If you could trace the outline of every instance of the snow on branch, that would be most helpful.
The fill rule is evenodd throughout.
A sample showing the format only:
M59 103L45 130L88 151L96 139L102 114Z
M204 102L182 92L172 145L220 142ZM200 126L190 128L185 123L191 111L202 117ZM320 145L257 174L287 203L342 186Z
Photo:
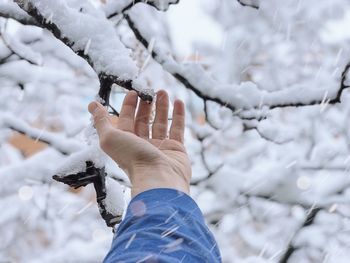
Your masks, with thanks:
M46 131L44 129L40 129L32 127L23 121L10 114L7 114L0 116L0 128L8 128L12 130L16 131L29 137L35 140L40 141L47 144L63 154L67 155L82 149L83 145L76 140L68 138L60 134L55 133Z
M239 4L243 5L241 6L246 6L251 7L257 9L259 9L260 0L237 0Z
M296 86L291 88L270 92L266 90L262 90L255 84L251 82L244 82L239 85L229 85L221 84L208 74L199 63L179 63L165 50L156 42L150 52L154 60L158 62L163 68L171 74L187 88L191 90L199 97L205 101L213 101L229 109L235 113L240 112L247 113L249 117L239 114L243 118L256 118L262 110L287 107L297 107L314 105L333 104L340 103L342 92L350 86L345 84L350 65L347 65L343 72L341 84L339 89L333 89L329 90L329 87ZM144 10L139 8L135 8L123 15L135 36L143 45L147 49L157 32L153 32L151 28L147 26L147 21Z
M107 20L104 13L98 10L88 2L81 3L77 2L72 3L68 3L62 0L15 0L19 7L25 11L39 23L42 27L47 29L58 39L71 49L78 55L87 61L97 74L100 81L100 86L99 95L105 105L109 106L109 98L112 85L115 83L125 88L138 90L142 99L151 101L153 97L151 93L141 91L138 86L132 84L136 80L137 67L130 55L130 51L124 46L115 34L112 23ZM93 183L100 212L107 225L111 227L120 222L124 207L123 194L120 185L110 178L106 178L105 167L105 159L103 153L99 150L97 146L90 146L69 156L60 167L53 178L58 181L69 185L72 187L80 187ZM115 185L118 184L119 188Z
M34 65L41 65L42 63L42 59L41 55L33 51L28 46L24 45L21 41L16 38L12 37L8 34L6 32L6 26L5 28L1 30L1 34L0 37L5 45L13 54L17 55L20 59L25 60L31 64Z
M57 170L57 174L52 177L57 181L61 182L75 188L84 187L90 184L93 184L96 194L96 199L99 207L99 211L107 226L113 227L120 222L124 211L124 201L122 188L119 183L108 177L105 171L103 157L101 160L101 150L94 146L91 146L86 149L79 152L75 153L70 156L69 161L65 160L64 164ZM92 160L90 161L84 161L86 160Z
M32 82L53 83L65 80L71 79L71 76L65 72L58 72L55 69L47 68L43 71L41 66L34 65L30 63L26 60L15 60L0 64L0 78L7 79L19 84L19 85L23 85L26 83Z
M103 8L106 12L107 18L109 19L113 17L117 16L132 8L132 7L138 3L142 3L150 5L161 11L165 11L168 10L169 6L172 4L176 4L181 0L133 0L113 1L113 0L106 3ZM113 10L112 12L109 10Z
M176 4L181 0L146 0L142 1L142 0L138 2L143 2L153 6L159 10L164 11L166 11L169 7L172 4Z
M8 0L0 0L0 17L6 18L10 18L16 20L21 23L25 25L33 25L40 26L40 24L34 19L30 16L17 5L12 1Z
M18 5L42 25L53 33L57 38L61 40L75 52L86 59L98 74L103 74L117 76L118 80L123 81L127 81L134 78L137 71L137 67L130 57L130 53L123 45L114 33L112 25L104 17L103 13L94 8L91 8L85 12L79 10L71 7L62 0L23 0L25 1L15 0ZM87 3L87 8L91 7ZM71 26L74 24L78 26Z
M113 28L113 24L106 19L105 14L97 9L87 2L74 7L69 6L64 0L14 0L18 5L32 17L35 21L48 30L58 39L73 50L79 56L86 60L98 75L101 85L99 95L107 106L109 103L109 96L112 84L117 84L129 90L133 89L137 91L142 99L149 101L153 100L153 94L147 91L143 91L135 82L137 71L137 67L130 55L130 51L124 46L116 35Z
M119 183L112 179L107 177L104 166L105 162L105 156L100 149L96 146L83 147L83 144L77 141L58 134L49 132L42 129L38 129L30 126L21 120L12 115L7 114L0 117L0 128L7 128L18 132L38 141L44 142L64 155L69 155L69 157L63 159L56 168L51 171L56 174L52 177L57 181L62 182L72 187L76 188L83 187L89 184L93 184L96 192L96 197L100 213L108 226L111 227L120 222L124 209L124 203L123 192ZM41 175L42 179L46 176Z

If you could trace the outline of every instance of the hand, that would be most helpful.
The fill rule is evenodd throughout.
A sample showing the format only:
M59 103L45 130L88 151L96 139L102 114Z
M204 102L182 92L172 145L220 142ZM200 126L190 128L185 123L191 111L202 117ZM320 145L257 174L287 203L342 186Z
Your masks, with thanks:
M154 122L152 126L152 138L150 138L149 124L152 105L146 102L141 100L139 104L138 110L135 117L136 108L138 103L138 97L136 91L130 91L125 97L117 124L113 125L110 117L106 109L99 102L92 102L89 106L89 111L93 116L95 125L99 138L101 148L107 154L126 172L132 184L132 196L147 190L155 188L171 188L179 190L189 194L189 187L191 176L191 165L184 146L185 108L183 102L179 100L174 101L174 107L172 121L168 139L168 122L169 98L166 91L162 90L157 93L156 102L156 114Z

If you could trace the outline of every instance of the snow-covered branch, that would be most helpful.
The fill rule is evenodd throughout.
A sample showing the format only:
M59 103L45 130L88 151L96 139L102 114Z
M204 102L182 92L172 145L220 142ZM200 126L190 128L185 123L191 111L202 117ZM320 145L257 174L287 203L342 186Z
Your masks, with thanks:
M180 0L123 0L121 1L112 1L106 2L108 3L104 5L104 9L106 13L108 19L122 14L133 7L135 5L139 3L147 4L152 6L161 11L165 11L168 10L169 6L173 4L177 4Z
M60 134L55 133L47 131L44 129L40 129L29 126L28 124L12 115L7 114L0 116L0 128L8 128L15 131L25 135L34 140L43 142L47 144L63 154L68 155L79 150L83 149L83 144L79 142L75 139L68 138Z
M257 9L259 9L260 0L237 0L239 4L240 3L242 6L246 6L251 7Z
M25 25L31 25L40 26L40 24L34 19L30 16L17 5L12 1L8 0L1 0L0 3L0 17L6 18L8 19L10 18L16 20L21 23Z
M242 0L200 1L196 10L174 9L168 27L161 12L178 1L86 0L23 0L23 10L12 0L0 0L1 35L0 40L0 144L0 194L4 211L0 218L2 238L0 261L24 261L39 262L79 260L101 262L113 235L105 224L112 226L119 221L129 195L130 182L121 169L99 149L96 133L92 126L82 132L88 121L87 103L95 98L97 91L108 105L110 87L119 81L128 89L137 89L139 83L151 88L166 88L171 98L181 98L186 104L186 148L190 157L193 176L191 192L213 230L225 262L261 262L346 261L350 256L343 229L349 229L349 222L350 182L348 174L350 165L349 100L350 74L349 35L337 34L346 17L347 0L321 1L274 0L270 1ZM193 11L201 17L186 29L207 27L206 19L210 20L204 36L211 41L197 40L193 45L197 54L184 59L173 56L175 45L183 55L183 40L170 31L189 24L178 22L173 14ZM117 115L124 91L112 90L110 109ZM124 63L125 56L136 74L120 77L128 63ZM74 190L52 181L52 174L58 180L80 190ZM212 21L218 34L213 35L210 26ZM96 195L100 211L94 206ZM36 141L44 142L48 147L42 147ZM321 106L295 108L317 104ZM188 1L179 1L186 7ZM31 15L24 11L31 8ZM26 136L14 136L18 132Z
M40 65L41 63L41 57L37 54L33 52L25 45L16 39L12 38L5 32L6 28L5 26L5 29L1 32L0 36L2 40L6 47L10 50L12 54L16 55L21 59L26 61L33 65Z
M228 85L222 84L212 78L199 63L190 63L186 64L177 62L170 54L163 49L156 42L150 53L155 61L162 65L163 68L171 74L187 88L192 91L205 102L211 101L229 109L236 115L238 115L245 119L260 118L261 110L265 111L269 109L289 107L298 107L314 105L335 104L340 102L343 91L350 87L345 84L350 65L346 66L342 75L342 80L339 89L328 90L328 87L296 86L291 88L272 91L261 90L257 85L251 82L245 82L239 85ZM143 45L147 50L150 45L152 39L156 33L149 28L145 28L146 20L141 8L135 8L124 14L124 16L135 36Z
M100 85L99 95L105 105L109 105L109 98L112 85L117 84L128 89L133 89L133 82L136 77L137 69L136 65L130 56L129 50L127 50L114 33L113 25L105 18L104 12L99 11L87 2L82 6L78 5L74 7L70 6L64 1L45 0L41 1L26 1L14 0L18 5L32 17L43 27L47 29L58 39L71 49L78 55L87 61L99 77ZM96 148L87 147L87 148L71 155L65 162L62 169L54 178L56 180L77 188L92 183L95 189L97 201L100 209L100 213L107 225L111 227L120 222L124 207L122 190L114 185L112 188L111 184L117 184L114 180L107 178L105 173L103 153ZM151 100L154 98L148 93L146 94L137 89L142 99ZM80 25L77 29L70 26L78 20ZM33 134L34 133L20 127L23 133ZM114 203L119 201L120 205ZM71 20L71 24L66 22ZM42 139L46 142L45 138Z
M96 193L97 202L99 206L101 215L106 222L107 225L111 227L120 222L124 206L122 192L119 184L110 178L106 178L103 155L99 149L93 146L83 148L83 144L75 140L50 132L32 127L22 121L11 115L5 115L0 118L1 128L8 128L25 135L35 140L43 142L65 155L71 155L63 160L61 166L56 167L54 179L67 184L74 188L78 188L93 183Z
M100 88L99 95L107 106L108 105L111 86L115 83L124 88L136 90L141 98L148 101L152 101L154 95L148 91L144 92L134 81L136 77L137 69L136 65L130 56L130 52L121 42L114 32L113 24L106 19L105 14L86 2L82 6L78 5L76 9L67 5L64 1L46 0L37 1L31 0L15 0L16 3L42 26L48 30L58 39L73 50L75 53L87 61L97 74L100 81ZM78 29L74 31L71 25L79 21ZM71 20L71 24L66 22Z
M72 187L77 188L84 187L90 184L93 184L96 194L96 199L99 207L99 211L107 226L113 227L121 221L124 209L124 201L123 192L119 183L108 177L105 171L104 162L101 158L100 150L92 145L93 149L89 148L80 152L73 154L68 162L66 161L63 167L61 167L57 174L52 177L57 181L64 183ZM95 158L90 158L95 155ZM84 161L86 160L92 160L90 161Z

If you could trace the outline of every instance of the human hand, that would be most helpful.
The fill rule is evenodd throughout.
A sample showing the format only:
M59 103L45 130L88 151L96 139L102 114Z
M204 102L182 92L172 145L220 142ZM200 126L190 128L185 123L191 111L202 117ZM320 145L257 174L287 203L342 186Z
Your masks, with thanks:
M126 172L132 184L132 197L144 191L156 188L171 188L179 190L189 194L189 187L191 176L191 165L184 146L185 108L183 102L179 100L174 101L174 107L172 121L168 139L168 122L169 98L166 91L162 90L157 93L156 102L156 114L154 122L152 126L152 136L150 136L149 124L152 105L146 102L141 100L135 117L136 108L138 103L138 97L136 91L130 91L125 97L117 124L113 125L110 117L105 107L96 101L89 104L89 111L93 116L95 125L99 138L101 148L107 154Z

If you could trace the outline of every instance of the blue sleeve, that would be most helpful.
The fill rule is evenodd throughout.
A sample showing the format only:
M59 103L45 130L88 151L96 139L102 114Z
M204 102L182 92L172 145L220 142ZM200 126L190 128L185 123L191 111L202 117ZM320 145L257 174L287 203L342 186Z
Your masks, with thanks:
M186 194L177 190L160 188L161 189L154 189L143 192L133 198L129 205L124 219L117 229L111 248L103 263L160 262L172 263L179 262L203 263L207 262L214 263L221 262L221 256L216 242L204 221L203 216L199 208L193 199Z

